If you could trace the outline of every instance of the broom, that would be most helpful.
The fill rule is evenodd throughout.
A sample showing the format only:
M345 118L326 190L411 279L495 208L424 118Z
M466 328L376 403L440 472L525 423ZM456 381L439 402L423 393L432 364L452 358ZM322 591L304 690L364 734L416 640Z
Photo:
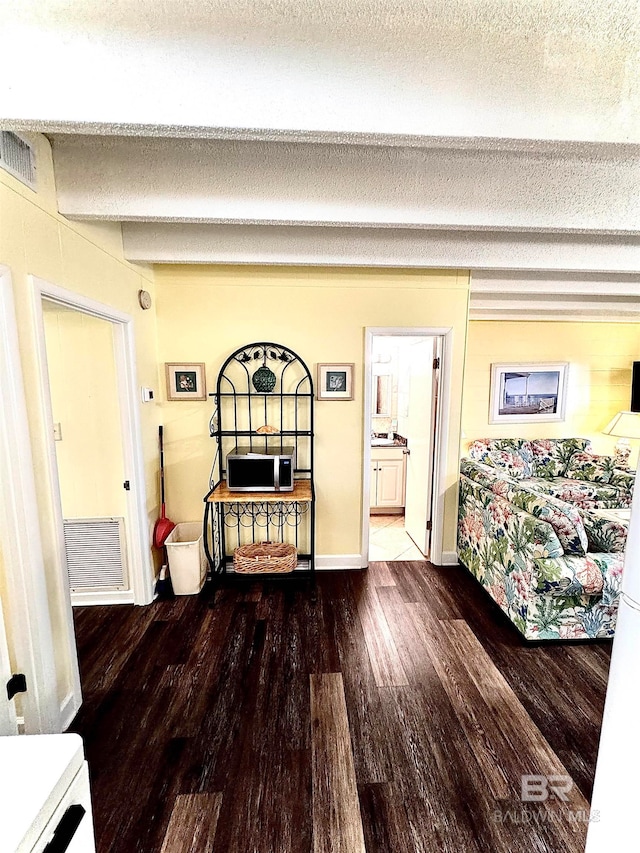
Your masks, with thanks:
M167 564L163 564L162 566L156 583L155 590L156 595L159 600L165 600L173 598L175 596Z
M161 516L156 522L153 535L153 545L159 549L163 549L165 560L161 568L156 585L155 592L159 599L165 599L173 597L174 593L167 563L167 556L165 544L167 538L175 526L175 523L166 517L165 496L164 459L163 434L163 426L159 425L160 460L161 502Z

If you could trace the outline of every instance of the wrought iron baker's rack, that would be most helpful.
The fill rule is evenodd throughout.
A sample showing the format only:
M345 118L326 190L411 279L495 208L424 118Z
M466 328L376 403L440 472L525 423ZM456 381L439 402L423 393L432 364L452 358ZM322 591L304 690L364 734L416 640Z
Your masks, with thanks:
M204 545L212 581L226 574L232 565L234 548L241 544L265 540L293 543L298 551L298 565L293 575L307 574L313 578L315 570L314 414L313 380L307 365L295 352L279 343L257 342L240 347L227 358L219 372L216 385L214 410L210 423L210 433L216 444L208 492L204 499ZM238 444L247 445L255 452L293 447L295 452L294 488L292 492L241 493L228 491L226 480L226 462L228 453Z

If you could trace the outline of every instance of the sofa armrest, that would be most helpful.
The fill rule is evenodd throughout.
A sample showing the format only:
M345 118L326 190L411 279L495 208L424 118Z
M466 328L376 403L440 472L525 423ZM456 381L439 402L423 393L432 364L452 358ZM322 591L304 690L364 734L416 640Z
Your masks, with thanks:
M628 530L628 522L608 516L595 510L583 509L581 513L589 544L589 550L593 552L610 553L623 553L625 549Z
M505 481L516 483L510 480L503 471L485 463L468 458L461 459L460 468L462 474L487 489L493 490L494 484ZM499 494L501 490L496 489Z
M551 524L519 507L514 505L507 499L499 496L463 475L460 481L460 491L458 545L461 561L470 568L468 558L473 553L491 572L520 571L530 578L533 559L563 556L563 548Z
M501 471L474 460L464 459L461 462L461 473L498 497L504 498L516 507L545 522L549 523L554 530L562 547L564 553L582 556L588 552L588 539L581 515L576 507L571 504L541 492L521 481L510 479Z
M629 505L632 497L635 483L635 472L614 468L610 481L610 485L615 486L619 491L623 495L628 499Z

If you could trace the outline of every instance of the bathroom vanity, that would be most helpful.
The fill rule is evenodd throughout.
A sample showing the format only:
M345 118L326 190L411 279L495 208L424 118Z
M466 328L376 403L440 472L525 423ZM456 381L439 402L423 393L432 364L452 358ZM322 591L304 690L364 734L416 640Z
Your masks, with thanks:
M407 447L400 445L377 446L372 442L371 453L370 486L370 508L372 512L399 512L404 508L405 502L406 467Z

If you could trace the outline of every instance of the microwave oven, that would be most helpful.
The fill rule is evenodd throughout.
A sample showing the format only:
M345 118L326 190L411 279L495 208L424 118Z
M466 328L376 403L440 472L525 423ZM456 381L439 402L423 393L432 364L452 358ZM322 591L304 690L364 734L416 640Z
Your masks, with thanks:
M250 492L293 491L294 487L295 450L293 446L272 449L268 448L260 452L254 451L248 446L237 446L227 455L227 486L229 491Z

